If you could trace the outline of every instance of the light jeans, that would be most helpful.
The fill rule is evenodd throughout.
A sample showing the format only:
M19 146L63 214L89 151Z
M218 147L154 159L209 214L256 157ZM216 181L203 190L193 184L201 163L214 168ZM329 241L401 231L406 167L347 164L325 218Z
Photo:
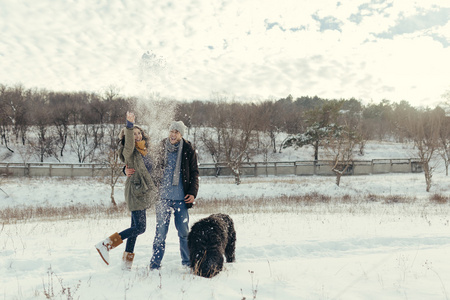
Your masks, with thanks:
M165 252L165 242L170 222L171 215L173 209L175 225L178 232L180 247L181 261L184 266L190 266L188 245L187 244L187 239L189 232L189 217L188 210L184 201L185 200L173 200L161 199L156 205L156 232L153 247L153 255L150 262L150 269L159 269Z

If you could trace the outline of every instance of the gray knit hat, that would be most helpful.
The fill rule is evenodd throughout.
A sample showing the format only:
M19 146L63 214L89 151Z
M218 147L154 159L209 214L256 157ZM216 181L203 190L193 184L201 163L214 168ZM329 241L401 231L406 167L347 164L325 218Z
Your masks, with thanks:
M181 121L173 121L169 128L169 131L176 130L179 132L180 132L181 136L184 136L185 130L185 126L183 122Z

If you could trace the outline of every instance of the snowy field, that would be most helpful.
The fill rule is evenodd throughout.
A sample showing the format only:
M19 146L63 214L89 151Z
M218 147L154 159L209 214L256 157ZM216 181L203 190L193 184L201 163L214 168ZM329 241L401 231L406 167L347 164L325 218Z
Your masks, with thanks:
M147 231L138 238L135 250L136 258L131 272L121 271L120 265L124 244L111 251L111 266L104 265L93 245L112 233L128 228L130 220L128 215L109 215L98 213L76 216L55 217L7 222L3 220L0 228L0 299L183 299L187 300L218 299L450 299L450 188L449 179L441 168L434 173L432 191L426 194L424 174L393 174L344 177L339 187L334 184L334 177L275 177L243 178L242 185L236 186L233 178L202 178L197 206L191 210L190 224L212 213L220 212L229 213L234 220L237 233L236 262L225 266L224 270L212 279L197 277L181 267L176 231L172 221L168 236L166 253L161 271L148 272L147 267L150 259L155 226L155 213L150 209L147 214ZM108 206L110 190L107 184L97 179L79 179L33 178L29 179L3 178L0 183L0 210L4 212L12 208L37 207ZM117 202L123 202L123 184L119 183L115 193ZM429 199L434 195L439 195L445 200L443 204ZM309 194L324 201L316 202L306 201Z

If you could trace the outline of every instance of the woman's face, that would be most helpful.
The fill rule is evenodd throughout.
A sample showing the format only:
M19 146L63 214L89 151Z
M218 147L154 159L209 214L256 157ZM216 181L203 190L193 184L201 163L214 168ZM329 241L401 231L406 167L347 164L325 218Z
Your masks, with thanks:
M141 141L142 139L142 134L141 132L138 128L134 128L133 132L134 134L134 138L136 142Z

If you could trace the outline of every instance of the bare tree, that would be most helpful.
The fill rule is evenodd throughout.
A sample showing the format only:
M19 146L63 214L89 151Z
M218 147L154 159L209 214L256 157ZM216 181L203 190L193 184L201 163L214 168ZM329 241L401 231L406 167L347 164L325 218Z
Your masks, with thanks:
M105 99L108 107L107 114L107 120L105 121L108 125L107 130L105 130L105 136L108 140L104 143L106 144L108 150L117 148L117 141L118 135L121 129L125 124L124 116L126 111L130 111L131 101L119 96L117 90L112 87L111 86L109 90L106 94Z
M109 139L108 147L105 152L107 154L103 163L107 165L109 172L109 184L111 188L111 202L114 207L117 207L114 195L115 191L115 187L118 180L123 173L123 163L120 161L118 153L119 143L118 139L119 133L125 124L124 123L124 112L128 111L128 107L127 103L124 99L119 97L114 93L115 89L110 89L106 100L109 107L108 112L109 120L109 124L107 128L106 135Z
M94 150L102 146L102 142L104 137L105 123L108 117L108 105L105 101L95 94L91 94L89 97L89 104L84 110L84 124L90 124Z
M274 144L275 140L272 138L274 137L270 132L266 132L260 133L262 132L256 132L255 136L257 140L257 150L258 154L262 154L263 156L263 160L266 164L269 160L269 154L271 153L276 153L276 147L274 152L274 145L275 147L278 145Z
M449 100L443 104L442 119L442 125L439 132L440 150L440 154L443 159L445 165L446 175L448 177L448 172L450 161L450 91L445 95Z
M35 126L33 128L35 133L36 139L30 139L31 146L35 149L36 153L39 158L40 162L43 162L45 157L53 156L57 158L55 147L55 139L51 126L51 117L49 114L49 103L46 91L39 93L33 93L31 98L28 99L32 102L30 109L32 121Z
M123 175L123 163L120 161L118 153L116 150L111 149L107 152L106 159L104 162L108 168L109 172L108 181L111 188L111 192L110 195L111 199L111 203L114 207L118 207L114 197L115 189L116 184L121 175Z
M282 119L280 113L281 113L277 108L277 104L271 101L267 101L260 104L260 107L258 113L260 117L257 118L258 126L259 131L265 132L270 139L270 143L273 153L277 153L277 137L281 132L281 128L280 124Z
M210 155L214 163L218 163L222 161L223 152L222 148L221 137L219 133L219 128L203 128L201 131L200 136L200 140L206 148Z
M22 87L18 85L15 89L8 88L2 84L0 87L0 133L1 141L10 152L15 152L9 147L10 137L11 133L14 126L16 126L16 120L17 104L22 97Z
M52 117L52 121L56 129L58 135L59 153L61 157L63 156L65 147L67 143L69 134L70 117L73 111L73 107L75 99L72 94L66 93L50 93L49 95L50 107L53 108L51 112Z
M21 158L24 165L28 162L35 153L34 149L32 147L28 146L23 146L25 147L19 147L17 148L17 152L18 152Z
M217 102L214 106L209 104L209 113L216 116L215 122L210 124L210 126L203 128L200 134L200 140L203 144L211 156L212 159L216 166L216 177L220 174L221 166L225 159L225 155L223 145L223 138L221 134L221 128L226 126L227 120L228 115L223 113L225 107L221 107L221 103Z
M79 163L84 163L88 157L94 153L95 148L95 144L92 140L91 135L92 137L90 126L85 124L86 125L82 125L74 127L70 140L71 140L71 148L77 155Z
M251 110L249 106L244 106L237 104L235 104L229 113L229 121L227 125L219 128L219 134L223 141L223 145L225 161L235 177L235 183L240 185L241 168L243 161L251 143L252 134L254 130L256 121L256 117L253 110Z
M119 146L118 133L119 126L115 124L109 127L110 131L111 138L111 142L106 150L101 152L95 160L102 164L106 167L108 171L108 176L104 178L107 179L109 186L110 184L111 190L110 196L111 198L111 203L116 209L117 205L115 198L115 187L120 176L123 175L123 163L119 160L118 150Z
M339 186L341 178L351 168L353 168L354 150L358 141L357 133L353 130L347 124L330 133L327 140L327 143L324 144L325 150L332 159L331 170L335 173L336 177L336 185Z
M20 138L22 145L25 145L26 140L26 136L28 129L29 124L29 120L27 116L30 113L28 103L28 99L33 92L34 91L29 90L25 90L21 85L15 87L11 90L10 97L11 95L10 103L12 115L11 117L13 125L15 135L17 142Z
M255 110L249 105L244 105L236 103L232 103L229 105L223 105L220 99L216 104L215 125L213 129L208 131L204 131L200 138L212 156L214 161L218 164L224 163L231 171L235 178L235 183L240 185L241 167L245 159L251 143L256 124L256 117Z
M404 128L406 130L413 141L419 159L424 171L426 186L426 191L429 192L431 188L433 172L434 172L438 164L438 162L435 157L439 149L439 134L442 124L442 113L439 109L432 110L426 109L428 110L419 110L414 113L410 114L406 121Z
M5 145L5 146L9 151L13 153L14 151L9 146L11 126L11 121L8 117L7 108L5 101L3 101L3 95L1 95L0 98L0 139L1 143Z

